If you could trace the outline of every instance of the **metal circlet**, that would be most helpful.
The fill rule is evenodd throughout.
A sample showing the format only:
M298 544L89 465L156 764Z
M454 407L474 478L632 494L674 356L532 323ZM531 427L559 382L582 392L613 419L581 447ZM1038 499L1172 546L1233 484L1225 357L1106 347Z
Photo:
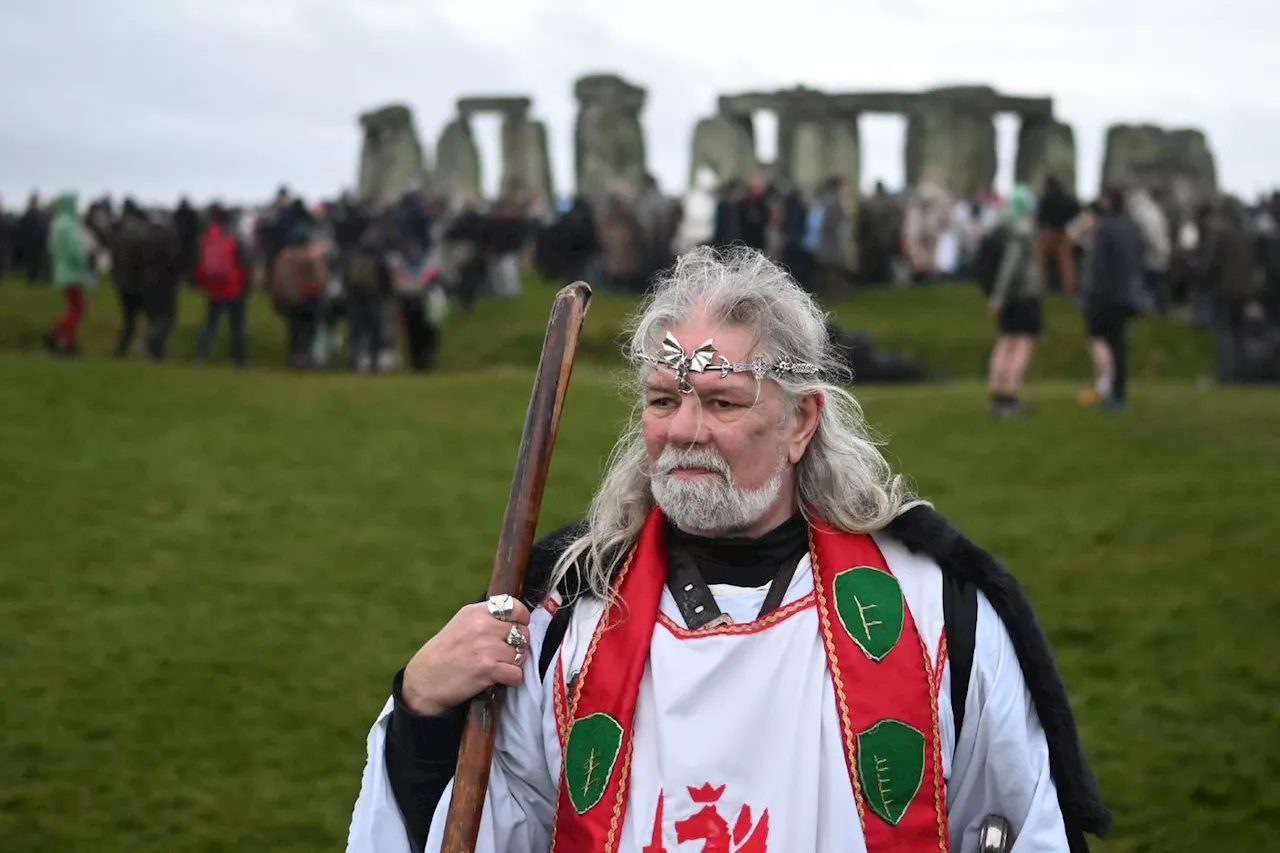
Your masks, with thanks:
M719 372L722 379L731 373L752 373L758 379L770 374L811 376L820 373L816 365L784 358L771 363L762 356L757 356L747 363L732 363L715 350L713 339L709 339L695 349L691 355L687 354L669 330L663 341L661 357L641 354L640 359L651 364L670 367L675 373L679 390L685 394L692 393L694 389L689 379L689 373ZM719 364L714 363L715 358L722 360Z

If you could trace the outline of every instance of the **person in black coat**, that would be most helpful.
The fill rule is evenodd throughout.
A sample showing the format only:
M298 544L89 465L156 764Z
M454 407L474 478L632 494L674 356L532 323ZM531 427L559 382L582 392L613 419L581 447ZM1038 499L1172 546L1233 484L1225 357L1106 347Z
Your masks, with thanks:
M1085 303L1086 321L1091 338L1104 342L1111 357L1110 389L1100 402L1104 410L1121 411L1126 406L1128 370L1126 328L1130 319L1137 314L1143 278L1144 243L1140 229L1125 208L1125 194L1122 188L1113 186L1105 189L1100 200L1100 214L1096 228L1088 291Z

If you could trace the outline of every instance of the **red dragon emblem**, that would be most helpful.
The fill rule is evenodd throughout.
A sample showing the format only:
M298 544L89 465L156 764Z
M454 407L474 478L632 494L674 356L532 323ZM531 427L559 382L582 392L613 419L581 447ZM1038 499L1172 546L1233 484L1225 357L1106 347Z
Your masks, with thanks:
M675 822L676 837L679 844L702 841L701 853L767 853L768 809L763 811L758 821L753 824L751 808L745 804L741 806L731 832L729 824L720 813L716 805L725 791L725 785L713 788L708 782L699 787L686 787L692 802L704 806L689 817ZM663 845L663 826L664 792L659 791L650 844L641 853L669 853Z

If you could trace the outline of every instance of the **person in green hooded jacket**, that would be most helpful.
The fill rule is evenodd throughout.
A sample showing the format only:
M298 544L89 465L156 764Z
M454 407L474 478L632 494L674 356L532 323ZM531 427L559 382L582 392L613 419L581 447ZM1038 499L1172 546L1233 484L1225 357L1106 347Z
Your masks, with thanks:
M992 414L1003 417L1017 416L1025 412L1019 393L1029 365L1035 342L1042 329L1041 295L1042 285L1036 255L1036 243L1033 218L1035 199L1027 185L1015 185L1006 208L1003 226L1006 235L1003 250L988 306L989 311L996 319L998 338L991 355L989 370L989 386Z
M57 319L45 337L45 345L52 351L71 355L79 351L78 332L85 308L85 292L94 286L96 278L90 266L89 244L77 213L77 194L67 192L57 198L54 217L49 230L48 249L52 267L52 283L55 288L63 292L66 306L63 315Z

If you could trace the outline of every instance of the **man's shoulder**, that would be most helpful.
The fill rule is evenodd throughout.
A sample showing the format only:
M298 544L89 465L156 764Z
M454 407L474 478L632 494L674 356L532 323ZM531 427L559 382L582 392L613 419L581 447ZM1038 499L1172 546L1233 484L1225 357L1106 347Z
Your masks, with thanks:
M1012 576L991 553L978 545L931 506L920 504L905 511L888 524L883 533L914 554L925 557L937 564L944 575L950 575L962 583L974 584L983 589L990 585L1000 586L1017 583Z
M576 519L560 526L540 537L533 544L525 571L522 598L529 606L538 604L552 593L551 580L557 562L572 543L587 532L586 519ZM558 586L561 594L579 589L578 576L572 569Z

